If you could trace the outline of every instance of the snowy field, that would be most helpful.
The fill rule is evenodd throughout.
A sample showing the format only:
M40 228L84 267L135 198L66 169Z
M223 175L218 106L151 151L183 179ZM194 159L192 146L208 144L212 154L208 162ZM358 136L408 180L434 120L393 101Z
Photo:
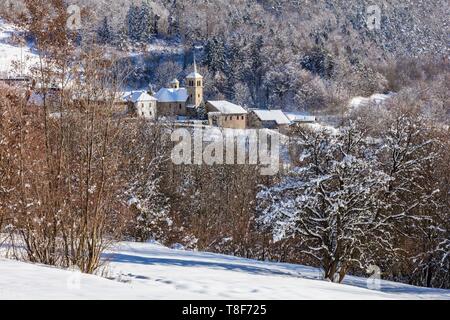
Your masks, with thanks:
M12 35L17 32L17 28L0 20L0 75L13 75L17 73L21 73L26 74L31 66L32 66L38 62L38 56L32 52L28 46L24 46L22 47L10 44L9 41ZM21 65L17 71L16 65Z
M108 261L102 271L102 277L80 273L5 259L0 259L0 299L446 299L450 299L450 290L427 289L381 280L380 290L367 290L367 279L348 276L344 284L334 284L319 279L320 275L317 269L293 264L269 263L216 254L170 249L159 245L124 242L119 244L115 249L105 254L103 258Z

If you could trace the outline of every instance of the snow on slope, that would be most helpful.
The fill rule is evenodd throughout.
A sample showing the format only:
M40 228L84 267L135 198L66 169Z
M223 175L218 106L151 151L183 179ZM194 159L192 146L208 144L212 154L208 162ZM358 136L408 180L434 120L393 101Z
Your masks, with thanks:
M0 259L0 299L119 299L450 299L450 290L426 289L381 280L381 291L366 289L366 278L348 277L345 284L335 284L320 280L318 270L314 268L290 264L260 262L236 257L208 253L174 250L155 244L145 244L126 242L121 244L103 256L109 262L103 272L110 280L96 276L81 274L59 269L4 259Z
M120 283L96 276L82 274L54 268L5 259L0 259L0 299L93 299L100 298L104 299L131 298L144 298L144 296L139 296L138 292L135 293L132 286L128 286Z
M28 46L21 47L9 44L8 41L11 36L16 32L17 32L17 28L11 25L4 22L0 19L0 75L12 75L16 73L21 73L26 74L31 66L38 62L38 56L32 52ZM23 68L17 72L14 65L18 63L22 64Z

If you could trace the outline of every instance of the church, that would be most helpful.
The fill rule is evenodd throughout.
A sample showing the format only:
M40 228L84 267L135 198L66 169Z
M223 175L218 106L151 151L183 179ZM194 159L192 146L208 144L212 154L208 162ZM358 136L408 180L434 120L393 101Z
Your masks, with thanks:
M198 107L202 105L203 101L203 76L197 72L197 65L194 57L194 70L186 76L185 83L186 87L180 87L180 82L175 78L170 84L170 88L161 88L155 95L157 102L157 117L191 116L195 116Z

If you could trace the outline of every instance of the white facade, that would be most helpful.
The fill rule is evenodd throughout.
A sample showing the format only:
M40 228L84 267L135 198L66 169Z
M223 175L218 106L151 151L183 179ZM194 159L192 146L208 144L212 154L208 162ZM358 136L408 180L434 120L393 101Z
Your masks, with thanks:
M134 103L134 107L136 114L136 116L151 119L156 119L157 115L156 101L142 101Z
M128 113L134 113L135 116L147 119L157 119L157 99L144 91L137 91L129 94L125 98L128 104Z

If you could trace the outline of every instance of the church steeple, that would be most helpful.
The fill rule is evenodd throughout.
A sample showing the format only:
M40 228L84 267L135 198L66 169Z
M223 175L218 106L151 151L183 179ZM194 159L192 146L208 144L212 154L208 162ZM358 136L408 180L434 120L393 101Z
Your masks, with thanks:
M194 54L193 59L194 69L194 73L199 73L197 71L197 67L196 62L195 51Z
M203 101L203 79L202 75L198 73L197 68L195 53L194 54L194 60L193 64L194 68L193 72L189 74L186 78L186 85L189 97L188 100L188 105L192 105L197 107L201 105Z

